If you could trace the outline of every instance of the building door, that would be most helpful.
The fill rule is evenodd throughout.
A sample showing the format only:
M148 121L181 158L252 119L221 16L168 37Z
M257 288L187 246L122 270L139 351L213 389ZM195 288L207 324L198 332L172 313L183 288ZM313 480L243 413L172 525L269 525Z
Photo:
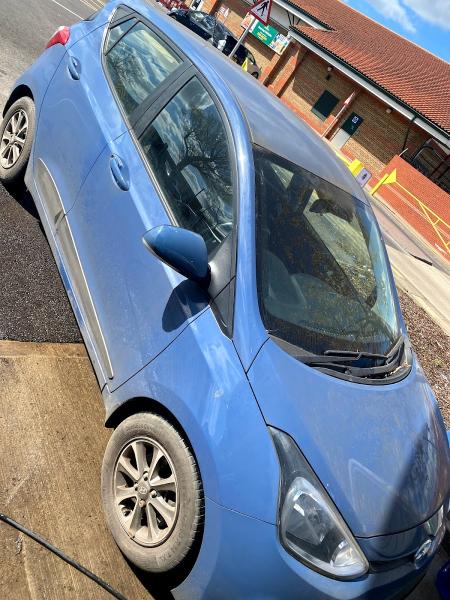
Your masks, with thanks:
M351 114L345 121L340 129L339 128L330 143L335 147L339 149L343 147L348 140L356 131L360 125L364 121L361 117L354 112L351 113Z

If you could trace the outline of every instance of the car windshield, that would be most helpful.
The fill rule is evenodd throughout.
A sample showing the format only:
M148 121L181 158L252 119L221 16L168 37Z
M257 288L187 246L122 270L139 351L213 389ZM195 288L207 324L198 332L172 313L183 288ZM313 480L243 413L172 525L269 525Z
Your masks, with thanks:
M369 206L323 179L280 157L255 147L256 191L257 276L259 304L265 326L270 334L309 353L322 354L330 350L360 352L387 353L398 340L400 333L397 311L378 226Z

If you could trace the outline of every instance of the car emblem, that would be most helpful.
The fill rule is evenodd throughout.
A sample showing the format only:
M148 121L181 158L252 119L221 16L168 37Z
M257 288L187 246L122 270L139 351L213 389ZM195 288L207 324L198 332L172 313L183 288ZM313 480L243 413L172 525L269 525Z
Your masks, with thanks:
M424 558L428 555L432 546L433 542L431 538L429 538L423 542L421 546L419 547L414 556L414 562L416 566L420 566L420 564Z

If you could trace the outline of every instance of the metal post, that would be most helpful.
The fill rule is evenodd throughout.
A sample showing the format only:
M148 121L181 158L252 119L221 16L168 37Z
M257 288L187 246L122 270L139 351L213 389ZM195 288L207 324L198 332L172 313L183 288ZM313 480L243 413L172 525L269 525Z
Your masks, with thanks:
M354 90L351 95L345 100L344 104L335 117L331 123L325 130L321 135L322 139L326 137L339 121L342 115L351 105L359 92Z
M235 46L228 56L231 58L235 55L236 52L247 36L251 27L253 23L252 19L247 27L243 32L239 38Z

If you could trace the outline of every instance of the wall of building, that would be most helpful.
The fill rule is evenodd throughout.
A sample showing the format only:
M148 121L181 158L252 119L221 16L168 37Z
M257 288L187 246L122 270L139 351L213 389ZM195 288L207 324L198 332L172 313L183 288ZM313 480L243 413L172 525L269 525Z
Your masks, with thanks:
M331 139L350 114L355 111L364 121L340 150L349 157L359 159L374 176L375 181L392 158L402 152L407 134L407 154L411 154L431 136L414 126L411 127L408 121L397 112L386 112L387 106L335 69L329 72L327 63L310 51L293 41L285 54L280 57L271 49L249 33L245 42L246 46L252 51L258 64L263 70L261 81L298 115L312 126L319 134L323 134L332 124L344 105L345 100L355 91L356 96L337 122L327 134L327 138ZM205 0L201 10L216 14L221 6L229 7L230 11L226 19L219 19L238 37L242 32L241 23L249 8L249 4L241 0ZM327 119L322 120L310 110L326 89L340 100ZM270 24L286 36L288 31L280 25L280 21L286 20L286 12L277 7L274 14L279 21L271 20Z
M378 174L389 162L393 156L402 152L406 136L408 132L409 124L400 114L394 111L390 113L386 112L387 106L363 89L359 94L349 112L355 112L364 119L361 125L345 145L343 151L359 159L371 173ZM417 130L411 131L408 137L410 147L415 149L430 136L424 132L420 134Z
M327 71L327 64L309 51L300 63L287 86L282 93L280 97L309 123L318 133L323 133L336 116L345 101L355 89L354 83L332 72ZM325 90L339 98L339 102L327 119L323 121L310 110ZM327 81L326 76L331 76Z

